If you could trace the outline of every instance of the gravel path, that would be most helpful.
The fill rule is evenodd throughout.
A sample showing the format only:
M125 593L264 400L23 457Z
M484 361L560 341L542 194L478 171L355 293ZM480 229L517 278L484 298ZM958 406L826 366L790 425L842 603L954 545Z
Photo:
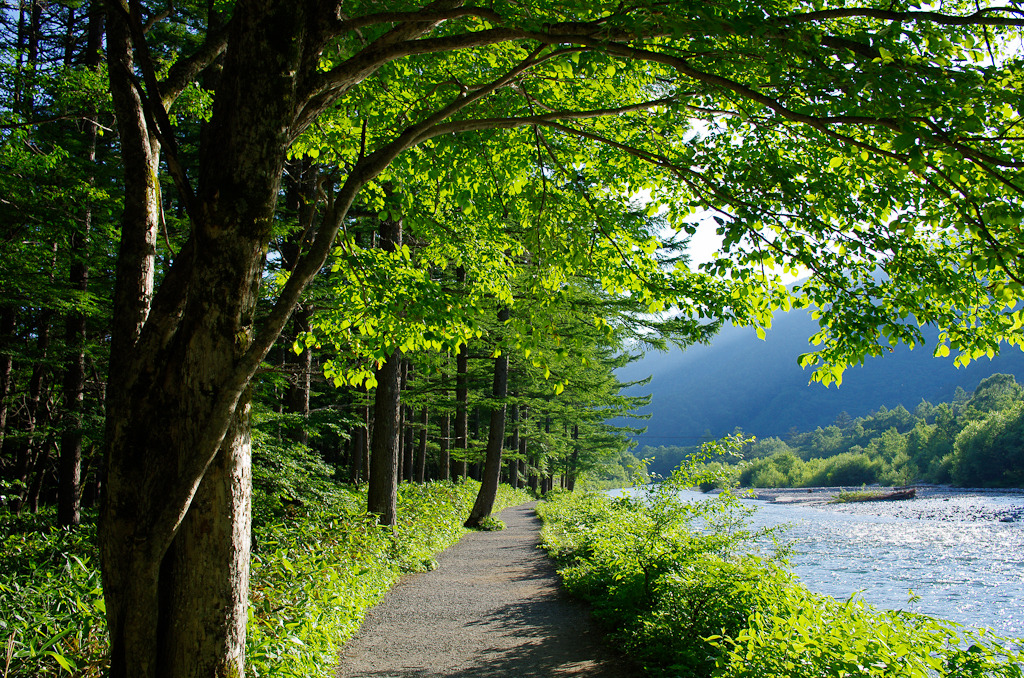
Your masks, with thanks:
M533 503L505 510L499 517L507 524L505 531L468 533L461 541L438 556L437 570L405 576L368 615L359 634L343 647L336 678L421 678L436 676L467 678L499 677L536 678L583 676L590 678L626 678L637 673L600 644L600 634L594 627L587 607L571 600L560 591L556 573L544 552L538 549L540 521L534 514Z

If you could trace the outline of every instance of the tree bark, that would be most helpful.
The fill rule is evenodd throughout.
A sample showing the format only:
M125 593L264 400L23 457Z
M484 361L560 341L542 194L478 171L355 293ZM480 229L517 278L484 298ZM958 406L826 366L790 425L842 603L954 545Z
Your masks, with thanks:
M384 525L395 525L397 517L397 487L399 479L399 461L401 429L401 397L403 360L400 352L396 349L375 374L377 382L374 403L374 423L370 448L371 456L368 473L368 511L378 515L378 521ZM382 221L380 225L381 248L392 252L400 247L402 242L402 225L400 221Z
M206 30L204 43L191 55L182 55L160 83L150 59L138 3L106 0L108 70L124 169L124 200L114 297L104 469L106 475L99 539L113 678L239 677L245 674L244 656L251 492L248 384L278 337L310 281L321 270L356 194L400 153L418 142L418 128L357 161L332 197L330 213L257 328L253 318L289 147L327 106L394 57L388 49L365 49L337 85L324 89L319 60L325 43L340 29L336 3L238 0L225 30ZM180 164L166 106L207 67L216 62L222 73L217 79L210 121L201 134L197 171L188 174ZM153 294L153 269L159 209L157 171L161 147L191 223L191 233ZM414 40L438 24L438 20L402 22L373 44L377 48Z
M438 479L447 481L451 479L451 460L450 449L451 419L450 414L446 412L441 419L440 427L438 473Z
M508 383L509 362L507 352L495 359L492 395L497 403L491 412L487 447L481 485L473 507L464 525L468 528L479 528L492 511L500 480L502 453L505 435L505 420ZM509 311L503 308L498 315L500 322L508 319Z
M465 478L468 472L467 463L469 433L468 420L468 345L461 345L456 358L456 403L455 426L455 448L460 450L461 459L455 462L454 475L461 478ZM462 274L463 280L465 276L464 270Z
M368 512L377 514L379 523L385 525L395 525L397 516L397 496L400 426L400 412L401 354L396 349L380 369L376 371L377 384L374 405L374 423L370 450L371 456L369 472L368 497Z
M83 440L82 419L86 373L85 347L86 343L86 314L78 309L68 313L65 319L65 337L68 354L65 361L63 387L64 411L64 429L62 433L59 461L58 513L57 522L60 526L78 525L80 521L81 495L81 470ZM93 216L92 205L85 205L81 225L72 232L69 253L72 260L69 271L69 287L84 295L88 291L89 275L88 246ZM96 69L101 64L100 53L103 31L103 15L99 4L93 1L89 8L89 22L84 64L91 69ZM91 168L96 159L98 128L95 108L89 111L85 121L86 163L90 168L89 185L96 183Z
M109 73L125 174L125 198L115 290L106 440L106 482L101 513L100 547L113 677L244 676L244 645L248 581L251 480L247 383L285 321L276 319L253 351L253 316L288 144L288 125L295 113L294 73L300 73L305 5L238 6L210 124L200 152L199 188L192 206L193 232L153 296L153 268L159 211L157 174L159 142L150 122L159 116L163 98L147 81L145 103L137 86L131 23L121 2L107 1ZM283 35L299 36L293 41L269 37Z
M427 449L427 429L429 422L429 409L424 405L421 410L420 419L420 430L418 436L418 441L416 457L416 482L421 483L426 483Z

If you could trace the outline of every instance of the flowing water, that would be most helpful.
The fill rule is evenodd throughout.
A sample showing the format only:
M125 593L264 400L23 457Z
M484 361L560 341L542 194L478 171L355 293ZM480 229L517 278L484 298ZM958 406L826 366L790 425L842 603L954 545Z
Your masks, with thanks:
M926 492L915 500L834 505L783 504L749 500L758 510L753 521L756 526L791 524L785 536L794 542L793 567L803 582L812 590L843 600L858 591L864 600L881 608L913 610L977 627L989 627L1001 635L1024 638L1024 494ZM908 603L910 589L921 599L916 603ZM695 499L707 496L688 492Z

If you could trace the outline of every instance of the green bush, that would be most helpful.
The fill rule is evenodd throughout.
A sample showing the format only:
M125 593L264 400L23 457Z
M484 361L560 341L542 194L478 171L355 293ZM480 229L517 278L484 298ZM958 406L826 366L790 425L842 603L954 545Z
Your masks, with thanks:
M677 472L666 483L631 496L615 498L593 494L558 495L537 505L544 522L543 544L558 561L564 584L570 592L591 602L596 617L607 627L614 643L639 661L649 675L681 678L716 676L731 678L822 678L886 676L970 678L984 676L1021 677L1024 657L1010 641L963 629L952 623L904 612L880 612L855 599L843 603L810 592L796 581L777 547L768 554L757 553L757 546L770 543L764 534L751 533L744 526L749 512L728 493L707 501L687 503L678 498L678 489L695 484L693 466Z
M851 451L842 453L831 457L811 460L806 465L801 485L807 487L834 486L856 486L876 483L884 467L881 461L872 459L862 451L855 452Z
M952 478L958 485L988 487L1019 487L1024 485L1024 404L1019 403L1005 410L994 412L985 419L969 423L956 437L951 467Z
M369 607L378 601L403 572L431 569L437 565L432 556L458 540L465 531L462 524L473 503L480 484L470 481L459 483L402 484L399 493L399 523L393 530L379 526L373 516L365 514L365 494L336 485L318 485L315 500L282 501L280 496L258 493L254 500L253 547L247 645L248 676L328 676L336 662L338 647L355 632ZM95 515L87 516L87 524L75 529L53 529L54 515L50 512L26 518L0 513L0 655L11 645L11 663L0 675L16 678L59 676L100 676L105 672L107 647L106 624L95 541ZM494 511L531 500L525 491L501 486Z
M704 676L713 669L720 653L702 639L727 627L738 633L750 613L766 604L762 594L791 576L768 559L739 554L766 535L745 529L745 519L749 513L728 490L703 502L686 503L677 498L680 489L700 484L703 476L692 467L686 471L678 471L663 483L614 499L592 494L574 494L548 498L537 507L545 522L542 537L546 548L558 559L564 584L570 592L592 602L596 617L612 632L615 643L637 658L653 675Z
M725 653L718 662L717 676L724 678L761 678L765 676L784 676L792 678L872 677L929 678L935 676L954 678L1010 677L1019 678L1024 657L1006 640L967 630L953 623L900 611L879 611L855 598L844 602L811 593L801 586L792 585L781 589L772 612L751 615L747 626L734 636L710 636L708 642Z
M11 652L10 665L2 673L12 678L66 675L99 675L106 662L106 624L95 541L94 515L86 515L91 523L75 529L60 529L52 527L56 517L51 509L38 514L19 517L4 511L0 515L0 664L7 664L7 651Z

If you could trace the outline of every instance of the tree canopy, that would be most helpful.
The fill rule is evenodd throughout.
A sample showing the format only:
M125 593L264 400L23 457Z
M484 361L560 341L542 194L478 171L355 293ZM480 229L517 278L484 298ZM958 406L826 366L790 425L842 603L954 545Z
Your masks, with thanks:
M1021 5L947 1L938 10L902 2L663 2L497 1L482 7L453 0L390 3L262 0L92 2L88 5L34 1L2 6L5 43L3 120L5 237L5 289L49 284L47 274L22 276L21 263L45 266L47 246L61 254L61 239L26 240L56 218L84 225L98 218L97 237L119 216L114 281L94 297L112 299L110 323L92 337L110 353L105 393L104 494L100 536L114 675L242 674L249 541L251 385L315 279L332 266L340 284L329 297L348 318L324 320L341 337L337 375L344 381L368 383L372 365L402 349L454 350L483 326L475 310L515 313L513 287L521 264L536 266L524 299L556 298L578 277L651 313L669 312L683 341L703 340L722 320L768 327L773 309L810 305L820 320L819 350L801 359L826 383L841 380L842 369L897 342L920 343L922 322L941 328L940 354L954 351L961 362L1021 343L1022 120ZM34 340L38 370L26 368L25 438L33 446L46 363L50 305L20 298L4 307L3 391L15 351ZM710 209L725 240L721 256L697 271L671 260L673 241ZM355 239L360 219L405 227L411 246L385 253ZM81 319L93 292L68 266L68 284L85 307L68 314L68 364L84 365ZM33 179L83 150L88 161L61 193L40 191ZM536 350L526 329L502 334L516 351ZM787 290L780 275L795 268L812 274L804 284ZM91 251L70 237L63 262L82 261ZM375 300L358 292L368 283L401 288ZM449 294L448 279L461 267L466 295ZM592 309L595 329L611 320ZM32 327L10 323L31 315Z

